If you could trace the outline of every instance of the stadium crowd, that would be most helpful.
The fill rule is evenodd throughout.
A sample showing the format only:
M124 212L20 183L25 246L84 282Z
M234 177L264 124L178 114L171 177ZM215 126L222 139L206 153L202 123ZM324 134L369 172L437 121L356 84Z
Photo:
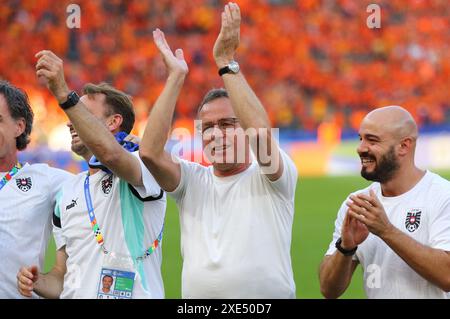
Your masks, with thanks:
M247 78L265 105L273 126L277 127L315 131L322 122L331 122L342 128L357 129L364 115L375 106L398 104L403 106L412 113L419 125L450 123L450 59L449 8L447 0L381 0L376 2L381 6L381 29L369 29L365 23L369 14L365 9L372 1L337 0L333 1L299 0L239 0L243 12L242 39L237 58ZM137 134L141 133L149 110L161 91L165 80L165 71L152 40L152 30L158 27L164 30L172 46L183 48L190 68L190 73L178 103L174 126L193 128L192 120L202 96L211 88L221 86L211 51L220 24L219 13L225 2L218 0L200 0L182 1L168 0L148 1L132 0L128 1L116 0L77 1L81 9L81 29L69 29L66 25L68 1L30 0L6 0L0 6L0 34L1 38L0 63L0 76L25 89L29 94L36 116L33 143L45 143L52 128L65 121L65 117L47 90L38 84L35 75L35 53L46 46L66 60L66 75L70 86L80 90L85 83L106 81L132 95L137 112Z

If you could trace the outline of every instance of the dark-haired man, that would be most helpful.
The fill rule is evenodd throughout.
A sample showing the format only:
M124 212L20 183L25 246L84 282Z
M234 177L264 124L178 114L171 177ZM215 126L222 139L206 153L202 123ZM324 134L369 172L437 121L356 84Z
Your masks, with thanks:
M101 292L105 294L110 294L111 292L111 288L113 284L113 277L110 275L104 275L102 279L102 287Z
M362 265L364 273L364 287L368 298L447 298L446 292L450 291L450 182L431 172L420 169L415 165L414 157L418 132L417 126L411 114L400 106L390 106L377 109L369 113L362 122L359 133L361 142L357 150L362 162L361 175L366 179L374 182L368 188L352 193L342 205L337 217L332 241L320 268L320 282L322 294L327 298L337 298L345 291L358 264Z
M35 264L43 267L44 256L51 230L52 211L55 204L57 192L63 182L73 176L73 175L62 170L50 167L45 164L22 164L18 162L18 152L24 150L29 142L33 121L33 113L25 92L5 81L0 81L0 199L1 203L0 208L0 258L1 262L0 273L0 299L21 297L16 288L15 274L22 264Z
M45 297L56 298L103 298L101 281L104 275L114 274L115 280L121 285L115 285L114 298L164 298L164 290L161 273L162 253L160 247L162 238L166 203L165 195L150 173L143 164L138 154L138 145L125 141L124 137L129 134L134 125L135 117L132 102L129 96L105 83L86 85L81 99L75 92L69 90L65 81L62 60L50 51L42 51L37 54L37 76L45 78L49 88L70 120L68 124L72 135L72 149L82 155L89 164L89 171L78 174L70 183L66 183L59 194L54 216L55 231L61 235L56 243L58 249L55 267L47 274L39 274L36 267L23 267L18 274L18 288L22 294L28 295L32 290Z

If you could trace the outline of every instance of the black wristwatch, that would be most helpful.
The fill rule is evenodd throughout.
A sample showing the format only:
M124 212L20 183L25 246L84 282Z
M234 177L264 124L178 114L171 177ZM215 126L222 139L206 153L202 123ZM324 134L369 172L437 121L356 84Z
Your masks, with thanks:
M63 103L59 104L62 109L65 110L76 105L79 102L80 98L76 92L74 91L73 91L68 94L67 101Z
M335 246L343 255L348 256L353 256L355 253L358 247L358 246L350 250L345 250L347 249L342 248L341 243L342 243L342 239L340 238L336 241Z
M235 61L231 61L228 65L220 69L219 70L218 72L220 76L221 76L228 73L235 74L239 72L240 71L240 67L238 63Z

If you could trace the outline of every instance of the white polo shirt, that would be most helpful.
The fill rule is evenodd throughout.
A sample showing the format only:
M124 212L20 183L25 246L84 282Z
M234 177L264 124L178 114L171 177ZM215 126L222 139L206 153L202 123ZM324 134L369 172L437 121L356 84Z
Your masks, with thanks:
M164 221L166 205L166 196L135 152L134 154L140 161L144 186L140 187L134 187L114 175L99 171L89 177L89 187L96 219L103 235L105 246L109 251L129 257L133 260L133 270L136 274L137 278L134 284L133 298L164 298L164 288L161 273L162 252L160 246L146 259L142 262L137 262L136 258L144 254L145 250L149 248L161 232ZM96 240L91 226L84 194L84 184L87 172L78 174L71 182L65 184L57 199L58 203L55 213L55 231L60 232L60 240L55 241L58 249L65 245L68 258L66 263L67 267L67 272L64 279L64 287L60 298L97 298L97 291L100 279L101 270L104 265L104 255L101 247ZM59 221L61 228L56 227Z
M427 171L423 178L409 191L399 196L393 197L384 197L381 193L381 187L379 183L374 183L365 189L354 193L368 193L372 188L381 202L390 221L393 225L418 242L429 247L446 251L450 251L450 182L431 172ZM438 287L423 278L407 264L383 241L378 237L370 233L368 237L358 248L354 259L358 260L364 269L364 288L368 298L446 298L447 294ZM342 224L347 210L345 203L349 198L342 205L337 216L333 237L326 255L331 255L336 251L335 242L340 236Z
M0 191L0 259L1 263L0 270L0 298L22 298L17 289L16 276L21 266L37 265L42 270L44 262L45 253L51 233L51 226L52 212L54 208L56 194L64 181L71 179L73 175L60 169L52 168L45 164L30 164L26 163L19 171ZM34 298L38 297L33 293ZM0 177L4 177L4 172Z
M180 214L181 242L181 251L183 259L182 280L182 298L295 298L295 286L290 255L292 226L294 213L294 196L298 176L294 163L285 153L281 151L284 167L283 175L276 182L271 182L261 171L258 164L255 160L248 169L241 173L227 177L218 177L214 175L212 166L207 168L195 163L181 160L181 180L179 185L170 195L176 200Z

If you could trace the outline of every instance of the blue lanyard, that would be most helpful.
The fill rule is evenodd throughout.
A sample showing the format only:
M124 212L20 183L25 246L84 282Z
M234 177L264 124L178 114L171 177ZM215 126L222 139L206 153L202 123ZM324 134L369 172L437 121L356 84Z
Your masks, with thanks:
M88 211L89 218L94 235L98 243L102 248L104 253L107 254L110 252L104 247L104 239L99 226L96 220L89 187L89 172L85 178L84 185L84 191L85 199ZM162 241L164 226L164 222L163 225L159 235L158 235L157 239L153 241L152 245L146 250L142 256L137 257L138 261L146 258L152 254L160 245L161 239Z
M88 209L88 213L92 229L93 229L94 235L99 245L103 248L103 251L106 255L108 252L104 246L103 236L97 223L95 215L91 197L89 187L89 174L87 174L84 184L84 192L86 204Z
M16 175L22 167L23 166L19 163L17 163L0 181L0 191L12 178L12 177Z

